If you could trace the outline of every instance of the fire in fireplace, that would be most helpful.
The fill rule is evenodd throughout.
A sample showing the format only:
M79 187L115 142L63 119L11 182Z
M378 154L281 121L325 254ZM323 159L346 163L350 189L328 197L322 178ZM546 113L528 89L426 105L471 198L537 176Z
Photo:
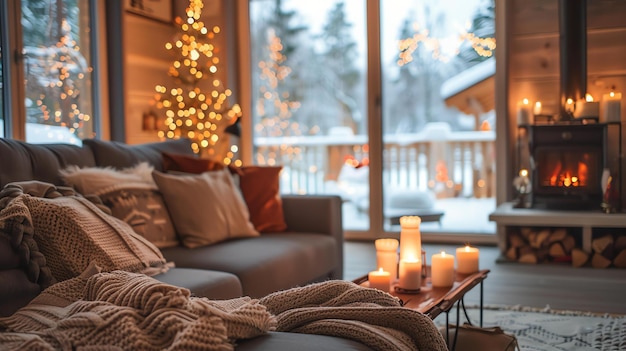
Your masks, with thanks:
M556 124L552 125L536 125L531 128L531 152L534 164L533 171L533 207L580 209L597 209L602 200L601 179L604 166L605 125L601 124L584 125L580 124Z

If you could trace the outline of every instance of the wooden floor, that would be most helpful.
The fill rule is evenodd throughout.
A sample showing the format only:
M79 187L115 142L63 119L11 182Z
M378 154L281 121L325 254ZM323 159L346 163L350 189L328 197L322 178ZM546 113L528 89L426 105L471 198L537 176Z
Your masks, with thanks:
M545 264L535 265L512 263L496 263L501 254L496 246L480 246L480 268L492 271L484 283L484 304L489 305L517 305L544 308L548 306L552 309L586 311L600 313L626 314L626 269L609 269L575 268L568 265ZM376 254L373 242L349 241L344 244L345 252L344 275L345 280L352 280L376 268ZM453 253L456 247L444 244L423 244L429 263L431 255L442 250ZM479 304L479 289L476 288L466 296L465 304Z

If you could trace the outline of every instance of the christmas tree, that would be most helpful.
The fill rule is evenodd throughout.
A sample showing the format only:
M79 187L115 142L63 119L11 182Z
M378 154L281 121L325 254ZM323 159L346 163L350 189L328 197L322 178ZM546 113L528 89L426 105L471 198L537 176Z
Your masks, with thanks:
M241 116L241 108L236 104L229 106L229 99L233 92L225 88L220 80L216 78L220 61L216 54L219 50L211 43L220 32L218 25L208 29L200 19L203 4L201 0L190 0L189 6L186 10L186 21L177 16L175 23L181 29L174 41L166 43L166 49L175 53L175 59L170 66L168 74L175 79L176 87L156 86L156 107L165 112L165 119L162 128L158 133L159 137L171 139L186 138L191 139L194 152L206 157L221 161L226 164L231 164L237 151L236 146L230 146L225 130L230 125L234 124ZM202 90L207 86L209 91Z

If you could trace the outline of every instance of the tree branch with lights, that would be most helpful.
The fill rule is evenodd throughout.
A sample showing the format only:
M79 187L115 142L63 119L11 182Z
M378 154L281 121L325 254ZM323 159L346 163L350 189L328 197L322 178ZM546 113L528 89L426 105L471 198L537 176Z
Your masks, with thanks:
M156 85L156 107L165 113L164 123L158 133L158 137L167 139L190 138L193 150L201 155L229 164L233 163L237 148L229 145L225 130L230 125L234 124L241 116L241 110L238 104L229 105L229 99L232 95L232 91L224 87L220 79L216 78L220 61L217 55L219 51L212 42L221 29L216 25L209 30L200 19L203 4L201 0L190 0L189 6L186 10L186 19L177 16L175 22L180 28L179 36L172 42L166 43L166 49L175 53L176 58L170 66L168 74L175 79L177 85L170 87L163 85Z

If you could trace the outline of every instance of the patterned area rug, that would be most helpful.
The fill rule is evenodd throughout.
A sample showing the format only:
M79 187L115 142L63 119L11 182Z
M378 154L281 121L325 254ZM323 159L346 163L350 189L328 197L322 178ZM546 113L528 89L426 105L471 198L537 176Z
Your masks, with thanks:
M522 351L586 351L596 350L611 351L626 350L626 316L617 316L603 315L573 311L558 311L552 310L548 307L541 309L516 306L511 307L491 306L484 308L483 323L485 327L498 326L505 332L516 336L520 347ZM479 308L472 307L467 309L468 315L474 325L479 325ZM434 321L440 325L445 325L445 315L441 315ZM456 318L456 312L453 308L449 316L451 324ZM460 321L464 321L463 316Z

